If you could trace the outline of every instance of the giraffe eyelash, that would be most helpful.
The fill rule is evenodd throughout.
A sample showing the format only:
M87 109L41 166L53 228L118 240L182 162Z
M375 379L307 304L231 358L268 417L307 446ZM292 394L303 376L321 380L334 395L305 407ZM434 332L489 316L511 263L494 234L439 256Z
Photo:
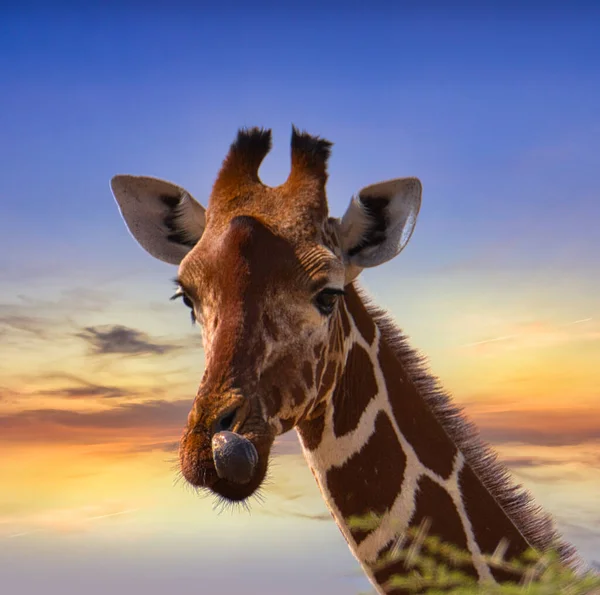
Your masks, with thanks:
M194 310L193 302L191 300L179 285L174 295L170 297L170 301L177 299L182 299L183 302L190 310L192 324L195 324L197 321L196 316Z
M331 288L327 287L322 290L323 293L328 293L328 294L344 296L346 293L345 289L335 288L331 287Z

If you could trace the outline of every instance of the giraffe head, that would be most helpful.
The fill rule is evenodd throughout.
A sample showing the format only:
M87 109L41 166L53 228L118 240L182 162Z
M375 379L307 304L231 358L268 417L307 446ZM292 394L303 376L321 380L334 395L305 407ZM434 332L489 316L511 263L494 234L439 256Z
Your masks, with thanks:
M277 187L266 187L258 177L258 168L271 147L271 131L256 129L240 131L219 171L206 210L183 188L155 178L119 175L112 179L111 188L131 234L153 257L178 266L178 294L201 325L206 365L180 444L181 471L192 485L209 489L232 502L246 499L260 486L266 474L270 450L275 437L297 425L300 421L319 414L320 405L330 393L338 375L348 325L343 323L340 304L345 288L365 267L375 266L394 257L409 242L420 206L421 186L416 178L397 179L365 187L352 200L342 219L329 218L325 190L330 143L292 129L291 172L286 182Z

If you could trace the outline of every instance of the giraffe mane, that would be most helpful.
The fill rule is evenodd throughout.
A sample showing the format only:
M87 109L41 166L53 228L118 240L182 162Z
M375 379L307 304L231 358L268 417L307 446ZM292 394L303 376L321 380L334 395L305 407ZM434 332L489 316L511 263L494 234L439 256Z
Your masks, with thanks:
M374 304L366 290L354 282L354 287L387 344L406 371L409 378L446 433L464 455L466 462L531 546L542 553L552 547L559 555L562 562L573 569L583 568L584 564L572 545L565 542L556 530L552 517L541 509L527 489L515 482L507 468L499 461L497 453L481 437L478 429L466 416L463 408L455 404L436 376L431 373L427 357L409 344L409 339L386 310Z

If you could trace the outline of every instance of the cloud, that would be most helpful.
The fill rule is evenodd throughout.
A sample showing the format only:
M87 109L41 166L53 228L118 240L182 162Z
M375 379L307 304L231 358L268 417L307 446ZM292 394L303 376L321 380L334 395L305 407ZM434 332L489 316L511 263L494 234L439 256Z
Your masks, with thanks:
M0 440L4 442L59 442L91 444L125 440L129 442L142 444L147 440L157 444L161 440L172 442L178 440L191 406L191 401L186 399L177 401L155 400L138 403L124 403L106 410L89 412L73 411L61 409L38 409L21 411L0 416Z
M149 335L141 331L120 325L111 326L95 326L85 327L77 336L87 342L91 347L94 354L157 355L163 355L180 348L181 346L166 342L162 342L151 339Z
M77 533L91 529L93 523L136 513L140 508L125 508L119 503L103 503L96 505L90 505L71 508L55 509L19 515L0 516L0 533L9 538L17 538L40 532L65 533Z
M145 443L147 444L132 445L128 448L128 452L140 453L153 452L158 451L170 453L177 453L179 449L180 442L167 440L168 441Z
M109 386L90 382L74 375L66 374L57 374L53 375L47 375L45 379L54 378L63 378L70 381L70 385L60 387L52 389L41 390L36 393L37 396L64 397L69 398L117 398L134 396L135 392L115 386Z
M22 394L12 389L5 386L0 386L0 403L13 403L17 401Z
M498 336L481 338L480 340L465 344L460 347L471 349L478 353L486 354L503 350L511 350L525 348L539 348L579 341L600 341L600 327L597 321L590 317L586 317L560 324L554 324L543 321L535 321L524 324L515 325L506 333Z
M503 464L512 469L524 469L534 468L553 463L547 460L549 459L539 457L513 457L509 458L502 458ZM563 461L557 460L556 463L562 463Z
M562 446L575 445L593 441L600 440L600 428L593 429L556 432L547 431L542 429L515 429L506 427L498 428L488 428L482 427L482 436L490 443L496 444L512 442L516 442L533 445L548 446Z
M521 409L487 412L474 412L470 416L479 428L484 439L492 443L504 443L515 442L533 445L548 446L563 446L579 444L600 440L600 407L581 407L570 409L536 410L525 410Z
M71 307L76 306L78 310L85 310L95 312L100 312L105 310L112 302L114 297L114 293L110 293L106 291L83 287L76 287L62 290L59 303Z
M29 295L22 293L18 293L14 296L15 302L2 305L3 308L11 309L31 313L39 312L70 315L74 312L95 312L103 311L113 300L114 294L101 290L79 286L60 290L54 299L46 297L48 293L40 290L39 295Z
M11 296L10 301L0 303L0 334L17 334L21 336L25 333L47 341L55 334L64 334L64 328L72 325L71 317L78 314L95 313L102 311L110 304L111 295L104 291L77 287L69 289L62 290L55 299L45 299L20 293ZM47 294L40 290L42 296Z
M18 314L5 313L0 315L0 333L6 335L12 332L26 333L42 339L48 339L48 322L42 318Z
M114 398L129 396L128 392L117 387L110 387L99 385L90 384L80 387L67 387L47 391L43 391L39 394L46 396L64 396L70 398L87 398L91 397Z

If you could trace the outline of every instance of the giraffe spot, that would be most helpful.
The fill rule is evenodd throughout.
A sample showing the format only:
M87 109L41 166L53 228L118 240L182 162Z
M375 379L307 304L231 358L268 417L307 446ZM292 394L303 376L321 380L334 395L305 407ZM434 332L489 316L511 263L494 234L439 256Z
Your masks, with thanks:
M313 368L310 362L306 361L303 365L302 370L303 377L306 384L307 389L311 389L314 384L313 372Z
M334 400L335 404L333 416L334 432L336 436L340 437L356 429L363 413L371 400L377 395L378 388L373 369L372 361L364 348L355 343L349 352L344 370L336 388Z
M432 559L438 568L444 566L452 572L460 572L472 581L478 579L478 573L472 562L466 562L454 558L444 550L430 541L434 538L446 544L450 544L468 554L468 548L466 534L459 514L449 494L443 488L427 477L423 476L418 483L416 497L416 508L409 525L412 530L422 529L424 541L415 543L414 536L407 536L402 542L402 550L407 551L412 547L417 555ZM391 555L389 562L382 568L375 572L375 576L381 584L385 583L395 574L407 575L407 571L403 559L399 559L397 554L394 562L393 549L393 544L389 544L385 550L380 554L380 558L386 554ZM431 543L431 548L427 547Z
M282 428L281 433L282 434L287 432L293 428L295 423L295 419L293 418L280 418L279 420L281 424Z
M318 448L322 440L325 423L325 416L323 411L323 414L313 418L305 420L299 423L297 427L297 431L305 448L312 451Z
M268 416L271 417L275 415L280 409L282 404L282 397L280 389L276 386L272 386L265 400L266 410Z
M292 405L295 406L300 405L304 400L306 395L305 391L303 387L299 385L294 385L291 390L292 400Z
M459 486L466 512L470 520L475 539L482 553L492 555L502 539L507 540L509 544L503 560L509 560L517 558L527 550L529 546L525 540L500 506L495 498L488 492L470 466L465 465L460 474L459 481ZM502 581L515 580L515 574L507 573L500 568L490 568L494 577Z
M366 308L360 299L354 287L351 284L346 291L345 301L348 312L352 317L358 331L370 346L375 338L376 330L375 323L367 311Z
M382 339L379 344L379 364L385 380L389 399L397 423L401 433L412 446L421 463L445 479L449 477L452 471L457 449L446 433L438 420L418 392L398 360L389 347Z
M323 347L325 347L321 344L314 346L313 352L315 359L320 359L323 353Z
M458 511L451 497L445 489L428 477L424 476L419 479L416 497L416 508L410 523L412 527L420 526L428 519L430 523L428 534L437 536L443 541L454 544L464 550L468 549L466 534Z
M351 528L351 534L353 539L356 545L360 545L368 536L372 531L372 529ZM346 538L347 543L353 548L353 544Z
M326 482L332 497L344 518L356 516L362 517L371 513L382 515L393 505L400 491L406 465L406 457L398 440L390 420L384 412L380 412L376 418L372 434L361 450L353 455L340 467L333 467L327 472ZM367 534L363 531L353 531L354 540L362 540Z

